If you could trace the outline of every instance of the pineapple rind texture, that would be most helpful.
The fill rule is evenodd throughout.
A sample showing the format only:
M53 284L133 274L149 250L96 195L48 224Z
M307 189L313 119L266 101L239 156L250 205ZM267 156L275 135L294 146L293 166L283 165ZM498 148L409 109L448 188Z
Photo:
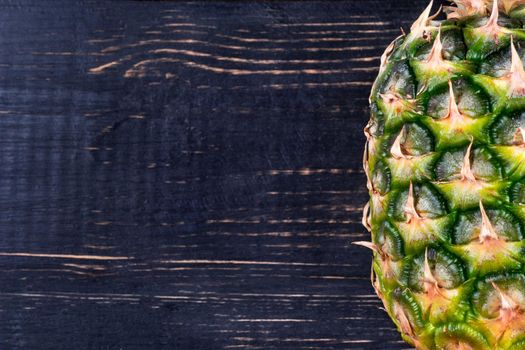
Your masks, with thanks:
M404 339L418 349L441 350L525 350L525 68L525 0L455 0L453 6L445 7L448 19L438 20L431 13L431 3L412 26L410 32L394 40L382 56L379 76L374 83L370 97L371 117L365 131L367 138L364 162L370 196L362 221L372 236L372 242L358 242L373 251L372 284Z

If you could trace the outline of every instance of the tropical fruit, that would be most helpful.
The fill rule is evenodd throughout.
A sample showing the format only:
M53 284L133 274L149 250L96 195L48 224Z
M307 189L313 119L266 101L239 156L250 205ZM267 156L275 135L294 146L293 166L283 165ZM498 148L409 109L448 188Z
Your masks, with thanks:
M382 57L379 75L373 86L370 99L371 118L365 129L367 140L364 162L370 196L363 218L364 225L371 231L372 242L358 242L374 251L372 284L405 340L419 349L468 350L525 350L525 68L525 0L456 0L441 13L431 16L431 3L407 33L394 40Z

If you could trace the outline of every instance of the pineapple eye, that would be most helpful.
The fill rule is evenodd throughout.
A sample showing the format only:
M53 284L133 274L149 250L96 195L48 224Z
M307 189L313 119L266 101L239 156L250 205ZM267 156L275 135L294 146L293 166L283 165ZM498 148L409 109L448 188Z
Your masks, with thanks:
M437 218L446 214L446 208L444 199L441 196L434 188L427 184L421 185L414 186L414 193L415 207L418 213L427 218ZM397 220L402 221L407 219L405 211L409 191L407 187L405 191L401 192L393 202L393 215Z
M516 204L521 204L521 205L525 204L525 180L522 179L514 184L513 185L510 189L510 197L512 202Z
M464 323L453 322L444 325L437 328L435 337L436 349L445 350L479 350L492 349L487 342L486 338L480 330Z
M419 156L427 154L434 150L434 144L433 137L430 131L426 128L417 124L413 123L406 123L400 132L401 136L400 142L403 150L406 155L413 156Z
M486 75L497 78L507 75L511 67L511 59L510 50L508 46L490 55L486 60L481 63L480 68L480 73ZM514 44L517 51L522 61L525 62L525 50L523 49L525 42L516 40L514 40Z
M490 110L489 99L480 89L470 84L463 80L457 80L453 82L453 89L458 108L461 114L473 118L479 117L487 114ZM436 94L430 97L428 101L426 110L428 115L436 119L445 118L449 111L450 94L448 85L439 88Z
M447 30L443 30L441 33L441 37L443 48L443 57L445 60L454 61L464 60L466 53L466 47L464 43L461 30L454 28ZM432 43L423 44L416 52L415 57L419 60L426 60L431 52L432 47ZM425 40L430 41L431 37L430 35L428 39L424 38Z
M476 291L473 295L472 299L475 310L481 314L484 318L493 319L499 317L503 307L501 298L501 294L503 294L518 306L525 307L525 281L524 276L516 273L517 274L509 274L506 276L490 277L483 280L479 281L476 287Z
M467 53L467 59L477 61L485 60L488 56L506 46L510 43L510 37L509 33L511 28L521 28L521 24L519 20L510 19L501 13L499 15L497 10L492 12L490 18L486 17L479 17L467 22L463 31L465 40L469 50Z
M395 261L400 259L404 257L403 248L403 241L401 237L397 231L389 224L385 222L378 231L375 237L374 242L381 247L382 251L386 253L389 257Z
M375 166L372 176L372 182L374 185L374 190L378 191L381 195L385 195L390 189L390 185L391 177L390 171L387 165L383 161L379 161Z
M471 171L477 179L488 181L496 180L500 178L500 171L494 156L487 150L483 148L477 148L472 150L472 154L470 159L471 165ZM461 179L461 172L467 147L459 150L445 152L437 162L435 168L436 177L438 181L449 181Z
M472 210L459 215L458 218L454 224L451 237L454 244L468 244L468 243L478 239L482 224L482 219L479 210ZM496 233L507 241L515 242L524 238L520 226L519 221L514 215L507 211L502 209L487 209L486 212L489 219Z
M385 120L383 113L379 109L376 103L374 103L371 107L371 116L366 128L366 131L371 135L375 136L379 136L383 134L384 130L384 118Z
M520 127L523 128L525 127L525 112L517 112L504 115L497 119L490 128L491 132L491 137L495 145L511 145L515 144L515 138L516 132Z
M415 83L409 65L406 61L398 61L393 63L392 63L388 69L387 77L380 86L379 93L385 94L390 92L397 93L403 96L411 95L415 95Z
M405 288L396 288L392 294L392 301L389 306L390 311L396 320L403 333L406 335L413 335L413 332L420 330L423 326L422 313L417 301L416 301L411 293Z
M441 249L429 248L427 252L428 262L433 276L437 281L440 288L453 289L459 287L465 280L465 272L460 260L453 255ZM409 269L408 278L408 284L413 290L422 291L424 287L424 252L414 259Z
M519 28L521 27L521 23L517 20L508 17L501 13L500 13L498 17L498 21L497 22L499 26L509 28ZM484 26L488 21L488 17L473 17L472 19L467 21L466 24L467 27L478 28ZM500 0L501 3L502 0Z

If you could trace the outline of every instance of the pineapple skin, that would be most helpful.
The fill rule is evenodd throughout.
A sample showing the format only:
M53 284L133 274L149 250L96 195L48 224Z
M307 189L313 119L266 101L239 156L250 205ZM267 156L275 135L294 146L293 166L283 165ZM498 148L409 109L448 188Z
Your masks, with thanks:
M525 350L525 73L523 62L525 55L525 1L458 0L452 7L444 7L449 19L436 21L430 13L432 2L407 33L395 39L382 56L379 74L372 88L370 99L371 118L365 129L367 141L363 160L370 200L364 209L363 224L371 233L372 242L356 242L374 251L371 278L375 290L404 339L420 350Z

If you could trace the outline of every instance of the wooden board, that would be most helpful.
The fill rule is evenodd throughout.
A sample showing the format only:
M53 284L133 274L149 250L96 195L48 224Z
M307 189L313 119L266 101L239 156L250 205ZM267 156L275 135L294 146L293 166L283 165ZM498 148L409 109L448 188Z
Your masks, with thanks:
M425 1L207 2L56 0L0 0L0 349L174 349L191 350L242 349L355 349L394 350L406 349L369 284L370 253L349 243L369 237L359 222L367 196L362 168L363 128L368 118L367 97L384 47L425 8Z

